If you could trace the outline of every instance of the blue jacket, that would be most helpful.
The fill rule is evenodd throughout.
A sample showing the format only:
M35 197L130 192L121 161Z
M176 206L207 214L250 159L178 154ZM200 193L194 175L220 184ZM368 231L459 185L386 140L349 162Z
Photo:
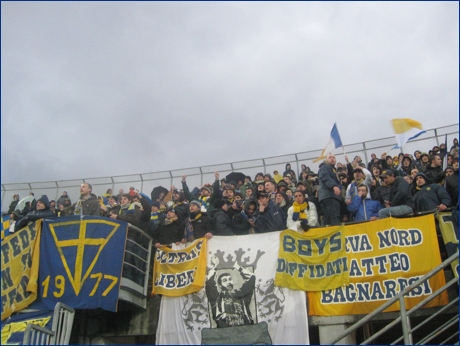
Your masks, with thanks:
M360 196L355 196L350 203L347 208L352 214L354 218L354 221L361 221L370 220L371 217L374 216L378 217L378 213L383 208L379 201L368 199L363 200Z

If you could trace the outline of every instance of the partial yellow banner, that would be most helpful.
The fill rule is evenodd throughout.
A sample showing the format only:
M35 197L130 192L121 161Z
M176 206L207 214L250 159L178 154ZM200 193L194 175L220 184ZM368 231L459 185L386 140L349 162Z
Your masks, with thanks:
M319 291L333 289L349 283L349 276L345 243L344 226L335 226L331 227L318 229L312 229L308 232L303 234L292 230L286 230L280 233L280 245L278 256L277 269L275 279L275 285L292 289L307 291Z
M154 261L153 283L152 294L161 294L167 296L181 296L197 292L204 286L206 273L206 252L207 238L201 238L196 240L186 248L182 250L173 250L163 245L156 251Z
M2 306L1 321L5 320L14 312L22 310L31 304L37 298L37 284L39 264L40 246L40 240L42 220L39 220L5 238L2 244L1 258Z
M443 212L435 214L438 221L441 232L442 237L446 248L447 256L449 257L456 253L458 254L458 247L459 243L458 236L458 220L454 220L451 212ZM459 278L459 266L458 268L459 261L457 258L451 265L455 277Z
M436 232L434 215L427 215L419 217L401 219L390 218L369 222L345 226L346 248L350 281L349 285L319 292L308 292L308 309L309 315L325 316L332 316L352 314L368 314L396 295L402 290L416 281L441 263L439 247ZM445 284L444 272L440 272L424 284L415 289L405 300L406 308L412 307ZM431 301L426 307L445 305L447 301L447 294L442 294ZM399 303L395 303L385 311L399 311ZM321 230L327 231L328 227Z

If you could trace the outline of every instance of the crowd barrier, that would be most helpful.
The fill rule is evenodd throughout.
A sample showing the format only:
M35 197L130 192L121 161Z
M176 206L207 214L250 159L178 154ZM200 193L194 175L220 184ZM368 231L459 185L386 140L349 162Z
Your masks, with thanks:
M41 194L46 194L50 200L57 200L66 190L73 202L79 197L79 185L85 182L90 183L93 187L93 193L99 196L105 193L110 187L116 195L121 188L128 193L129 186L133 186L149 196L154 187L163 186L168 189L172 184L181 189L181 175L187 175L187 183L190 189L201 186L205 183L212 183L214 179L214 171L220 172L220 178L224 178L228 174L232 172L242 172L254 179L256 173L260 172L273 174L273 170L278 170L282 175L286 163L290 163L293 170L298 174L303 163L313 171L317 172L320 162L312 163L321 154L322 148L314 150L285 155L275 156L264 158L173 170L145 173L93 178L39 182L19 183L1 183L2 195L1 208L2 212L7 211L14 194L19 194L21 199L33 191L37 199ZM394 136L346 145L342 148L337 148L333 152L337 157L338 162L345 162L343 153L345 152L351 161L356 155L360 155L365 163L369 162L372 152L380 158L381 152L388 152L396 143ZM459 137L458 123L429 130L418 138L404 145L401 152L413 154L414 150L429 151L434 146L444 142L447 134L447 145L449 150L452 145L453 139ZM399 153L400 149L390 150L389 155L395 156ZM327 141L325 137L324 146Z

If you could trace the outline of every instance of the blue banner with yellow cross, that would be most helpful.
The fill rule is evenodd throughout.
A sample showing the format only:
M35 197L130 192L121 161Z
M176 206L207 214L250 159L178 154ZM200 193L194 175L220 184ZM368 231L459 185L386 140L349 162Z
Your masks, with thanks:
M62 302L75 309L88 309L101 308L105 310L116 312L128 224L120 221L91 216L71 216L50 220L44 220L42 231L39 282L39 298L44 308L53 309L57 302Z

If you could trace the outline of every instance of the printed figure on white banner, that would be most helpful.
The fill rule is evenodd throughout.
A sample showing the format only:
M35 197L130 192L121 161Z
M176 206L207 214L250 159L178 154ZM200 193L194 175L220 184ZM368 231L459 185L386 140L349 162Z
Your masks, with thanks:
M212 316L217 328L230 327L255 324L251 310L255 311L255 302L253 298L255 293L255 275L246 268L241 267L236 261L231 269L227 269L215 270L219 264L219 258L215 256L211 259L211 268L207 276L206 285L206 294L211 307Z

